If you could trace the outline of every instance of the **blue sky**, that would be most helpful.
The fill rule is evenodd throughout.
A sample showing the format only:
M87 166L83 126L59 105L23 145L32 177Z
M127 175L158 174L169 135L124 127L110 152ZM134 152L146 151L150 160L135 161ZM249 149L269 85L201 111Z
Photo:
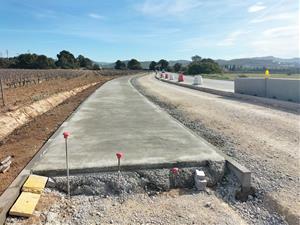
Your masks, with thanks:
M187 59L196 54L205 57L229 59L234 58L271 55L286 58L299 56L299 0L293 0L193 0L39 0L0 0L0 52L4 57L7 48L10 56L26 52L45 54L54 58L61 49L70 50L74 55L82 54L94 60L110 62L120 59L136 58L140 60L179 59Z

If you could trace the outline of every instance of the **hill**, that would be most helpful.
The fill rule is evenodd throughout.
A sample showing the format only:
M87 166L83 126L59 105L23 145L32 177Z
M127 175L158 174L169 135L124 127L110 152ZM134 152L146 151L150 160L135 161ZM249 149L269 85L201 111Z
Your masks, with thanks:
M269 56L265 57L261 57L245 58L228 60L224 60L220 59L216 60L221 66L228 65L233 65L247 67L251 68L254 67L266 67L271 69L288 68L300 68L300 58L293 58L287 59L277 58L272 56Z

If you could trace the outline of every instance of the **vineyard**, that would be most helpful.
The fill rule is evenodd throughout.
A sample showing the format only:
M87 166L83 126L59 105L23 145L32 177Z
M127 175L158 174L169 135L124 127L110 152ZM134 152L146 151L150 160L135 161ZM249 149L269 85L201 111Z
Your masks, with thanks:
M104 70L86 70L52 69L48 70L28 69L0 69L0 93L0 113L14 110L20 107L42 99L63 91L68 91L78 87L93 83L102 81L104 79L111 77L110 79L116 76L125 75L136 73L136 71Z
M64 78L69 79L85 75L92 73L97 74L97 71L83 70L68 70L60 69L50 70L18 69L0 69L0 78L2 82L3 88L15 88L28 85L35 84L39 84L45 81L48 81L53 79Z

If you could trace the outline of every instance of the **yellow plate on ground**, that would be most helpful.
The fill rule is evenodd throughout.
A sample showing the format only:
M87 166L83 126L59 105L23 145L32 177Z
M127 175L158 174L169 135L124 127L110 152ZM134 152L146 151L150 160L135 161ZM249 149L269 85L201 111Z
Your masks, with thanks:
M47 182L47 179L49 178L45 177L36 175L30 175L26 181L22 188L22 191L36 193L42 193Z
M40 194L33 193L27 192L22 192L21 194L11 209L10 208L9 214L12 215L17 216L30 217L33 213L38 202L40 197Z

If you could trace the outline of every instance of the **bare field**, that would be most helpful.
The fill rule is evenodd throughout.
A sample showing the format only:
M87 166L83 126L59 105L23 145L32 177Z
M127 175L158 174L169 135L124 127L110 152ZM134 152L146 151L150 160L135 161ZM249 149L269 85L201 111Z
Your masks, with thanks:
M104 76L114 76L132 74L132 71L127 71L105 70L101 71L85 70L65 70L61 69L49 70L34 70L12 69L0 69L0 77L2 80L4 87L4 92L5 106L2 106L2 101L0 101L0 113L16 110L20 107L27 105L60 92L72 90L72 89L102 80ZM16 84L16 86L10 85L12 82Z

